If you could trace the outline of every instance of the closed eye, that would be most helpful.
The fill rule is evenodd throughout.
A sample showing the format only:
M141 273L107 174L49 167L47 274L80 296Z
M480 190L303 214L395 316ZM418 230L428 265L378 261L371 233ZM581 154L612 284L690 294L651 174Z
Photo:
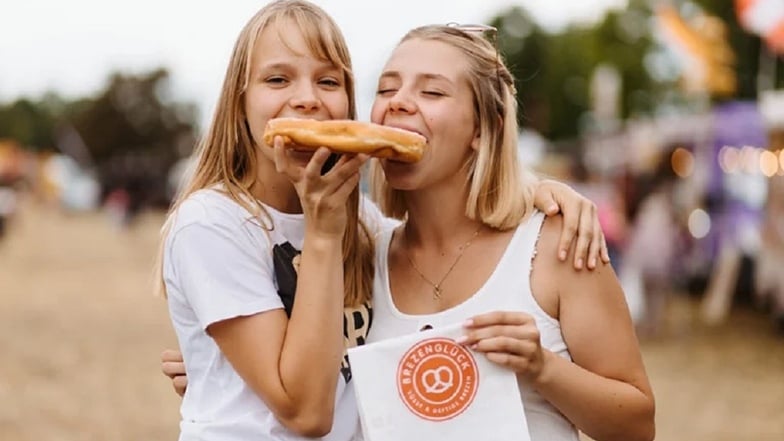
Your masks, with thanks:
M377 95L387 95L391 93L394 93L398 90L394 89L380 89L377 91Z
M272 77L265 78L265 82L269 84L277 85L281 85L286 84L288 80L284 77L276 76Z
M437 91L423 91L423 94L430 96L439 97L445 96L445 94L441 92Z

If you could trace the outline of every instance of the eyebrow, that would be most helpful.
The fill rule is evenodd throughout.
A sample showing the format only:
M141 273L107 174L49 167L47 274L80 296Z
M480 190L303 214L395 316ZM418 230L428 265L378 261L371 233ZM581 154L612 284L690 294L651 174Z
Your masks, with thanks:
M293 66L289 63L283 62L277 62L279 63L268 64L270 65L262 64L258 66L259 68L268 69L287 69L292 67Z
M453 81L444 76L440 74L430 73L421 73L416 75L417 79L434 80L439 80L444 81L450 84L453 84ZM391 78L399 79L401 76L398 71L385 71L380 77L380 79Z
M257 67L263 69L273 70L284 69L291 69L295 68L295 63L285 62L277 62L270 64L262 64ZM318 67L319 70L339 70L341 68L327 61L324 61L321 66Z

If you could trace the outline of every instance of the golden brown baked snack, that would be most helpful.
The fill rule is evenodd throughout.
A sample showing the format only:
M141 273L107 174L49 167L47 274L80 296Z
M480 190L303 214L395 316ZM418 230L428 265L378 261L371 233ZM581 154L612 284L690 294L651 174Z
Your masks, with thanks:
M307 119L285 118L270 119L265 127L264 142L268 145L273 145L274 136L282 136L286 145L293 145L316 149L323 146L337 153L363 153L380 158L387 158L407 162L415 162L421 159L427 141L422 135L405 130L371 123L348 120L337 120L319 121Z

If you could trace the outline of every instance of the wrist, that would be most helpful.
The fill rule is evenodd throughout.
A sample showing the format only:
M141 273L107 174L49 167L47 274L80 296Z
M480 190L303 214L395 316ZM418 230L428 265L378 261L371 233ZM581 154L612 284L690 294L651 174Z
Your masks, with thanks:
M540 372L534 380L532 385L537 391L541 388L546 388L546 386L552 382L554 365L558 362L559 356L546 349L542 349L542 366Z
M326 233L322 231L312 230L306 229L304 239L303 248L307 248L316 251L323 251L342 250L342 243L343 233L338 234L332 233Z

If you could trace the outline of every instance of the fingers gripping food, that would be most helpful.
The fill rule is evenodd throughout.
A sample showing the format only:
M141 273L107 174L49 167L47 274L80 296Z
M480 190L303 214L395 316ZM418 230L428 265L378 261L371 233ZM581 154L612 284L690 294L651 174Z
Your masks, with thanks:
M275 136L282 136L286 145L294 145L315 149L324 146L335 152L342 153L363 153L380 158L385 158L407 162L415 162L421 159L427 141L423 136L417 133L405 130L371 123L348 120L337 120L321 121L291 118L276 118L268 121L264 132L264 142L271 147Z

